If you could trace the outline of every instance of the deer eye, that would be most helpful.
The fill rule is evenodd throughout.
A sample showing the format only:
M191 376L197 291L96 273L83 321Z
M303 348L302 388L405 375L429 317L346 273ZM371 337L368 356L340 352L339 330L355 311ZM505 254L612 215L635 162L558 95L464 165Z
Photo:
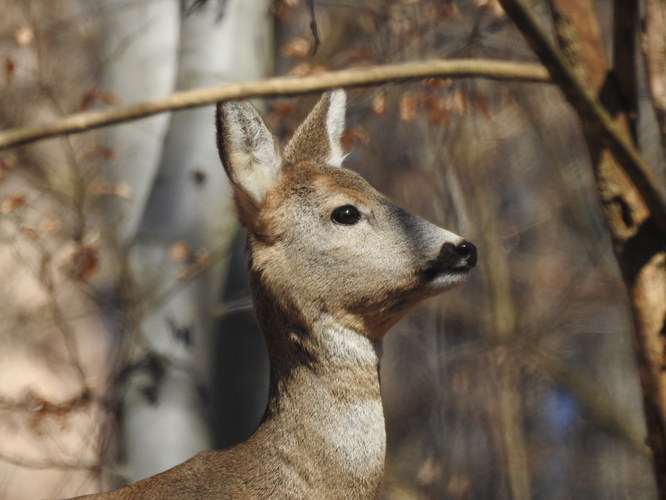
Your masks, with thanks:
M357 208L351 205L346 205L335 208L332 213L331 216L332 221L338 224L345 225L353 225L359 222L361 218L361 214Z

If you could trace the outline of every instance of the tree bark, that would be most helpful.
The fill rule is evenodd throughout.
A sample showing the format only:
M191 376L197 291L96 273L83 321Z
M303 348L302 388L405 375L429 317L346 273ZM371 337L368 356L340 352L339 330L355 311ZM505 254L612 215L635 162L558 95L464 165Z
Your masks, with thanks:
M213 314L224 279L229 248L235 234L236 219L231 208L231 190L218 157L215 138L213 105L189 110L170 117L169 126L162 144L155 180L139 224L131 254L132 267L141 302L140 326L133 334L141 338L130 354L134 368L124 377L128 388L123 394L123 438L128 479L134 481L153 475L184 461L200 451L214 447L207 421L208 403L201 395L211 392L211 351L215 329ZM176 66L175 90L184 90L228 82L259 79L267 76L272 68L272 25L268 0L209 0L192 6L181 14ZM160 261L159 272L149 272Z
M177 67L177 53L179 41L179 25L180 1L170 0L159 2L127 2L123 0L97 0L102 30L101 58L104 62L101 81L104 89L111 92L115 99L126 105L170 94L174 90ZM163 115L139 122L127 123L109 130L106 139L106 144L113 152L113 156L105 165L105 175L111 183L122 182L131 187L130 201L113 197L108 200L111 217L117 221L121 241L129 241L135 236L158 168L164 139L169 123L169 116Z
M645 0L645 26L643 34L642 50L645 58L648 80L648 84L659 127L662 149L666 150L666 38L664 34L666 30L666 0Z
M635 72L633 52L634 26L638 25L636 1L617 2L615 29L615 54L613 67L605 54L595 10L588 0L550 0L560 52L549 44L521 0L500 0L503 6L516 23L579 114L590 153L602 209L611 236L613 247L626 287L633 316L634 330L648 435L647 441L651 450L660 497L666 498L666 370L664 324L666 317L666 280L663 224L657 221L664 217L661 190L640 159L645 176L641 179L632 172L622 152L603 137L604 129L597 116L581 104L587 94L602 106L606 116L614 117L612 125L632 150L632 123L636 112L636 97L624 92L635 92Z

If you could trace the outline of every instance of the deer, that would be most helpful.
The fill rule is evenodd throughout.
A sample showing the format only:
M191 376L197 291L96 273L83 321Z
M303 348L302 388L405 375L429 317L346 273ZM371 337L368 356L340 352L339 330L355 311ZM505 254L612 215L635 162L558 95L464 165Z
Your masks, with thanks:
M386 436L379 377L381 343L388 330L420 301L446 291L463 282L478 260L474 244L396 206L367 183L358 173L341 166L346 155L340 142L345 128L346 92L340 89L325 92L284 148L269 130L257 110L247 102L226 101L217 105L216 120L219 155L233 189L239 220L246 229L249 275L256 317L268 348L270 367L268 404L258 429L244 442L227 450L202 452L176 467L112 492L79 497L98 500L161 499L298 499L329 498L365 499L378 497L384 469Z

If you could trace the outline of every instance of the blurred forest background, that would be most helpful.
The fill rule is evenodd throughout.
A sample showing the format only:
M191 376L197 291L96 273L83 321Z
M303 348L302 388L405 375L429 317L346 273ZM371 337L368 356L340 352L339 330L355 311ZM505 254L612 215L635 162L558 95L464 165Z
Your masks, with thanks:
M470 78L442 78L349 90L347 164L401 206L470 239L479 247L480 265L467 284L416 309L387 336L382 364L382 383L388 431L387 471L382 496L387 499L649 499L658 498L649 451L627 296L599 204L588 153L578 117L555 85ZM213 108L209 106L0 151L0 499L50 498L92 492L159 472L203 449L229 446L250 434L263 412L268 369L261 339L252 322L242 243L214 143ZM130 103L181 90L278 75L301 75L372 64L433 59L486 58L534 62L537 58L496 0L322 0L314 3L320 44L315 50L309 3L302 0L0 0L0 130L46 122L80 111ZM636 123L641 153L663 180L663 149L644 76L637 90L640 115ZM269 126L282 138L291 134L317 97L263 100ZM603 40L610 45L612 2L595 2ZM534 1L531 11L551 30L549 2Z

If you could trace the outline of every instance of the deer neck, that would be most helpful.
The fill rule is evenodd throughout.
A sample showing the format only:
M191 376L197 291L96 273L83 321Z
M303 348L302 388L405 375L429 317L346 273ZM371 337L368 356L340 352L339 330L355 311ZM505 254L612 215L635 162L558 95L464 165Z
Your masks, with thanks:
M358 332L343 327L330 315L319 312L306 319L300 306L266 295L266 289L257 283L254 287L257 316L267 344L270 362L269 400L259 433L267 432L278 447L296 442L308 456L306 460L319 462L320 469L330 476L333 471L343 471L339 478L357 478L370 490L376 493L383 473L386 439L379 379L379 341L374 341Z

